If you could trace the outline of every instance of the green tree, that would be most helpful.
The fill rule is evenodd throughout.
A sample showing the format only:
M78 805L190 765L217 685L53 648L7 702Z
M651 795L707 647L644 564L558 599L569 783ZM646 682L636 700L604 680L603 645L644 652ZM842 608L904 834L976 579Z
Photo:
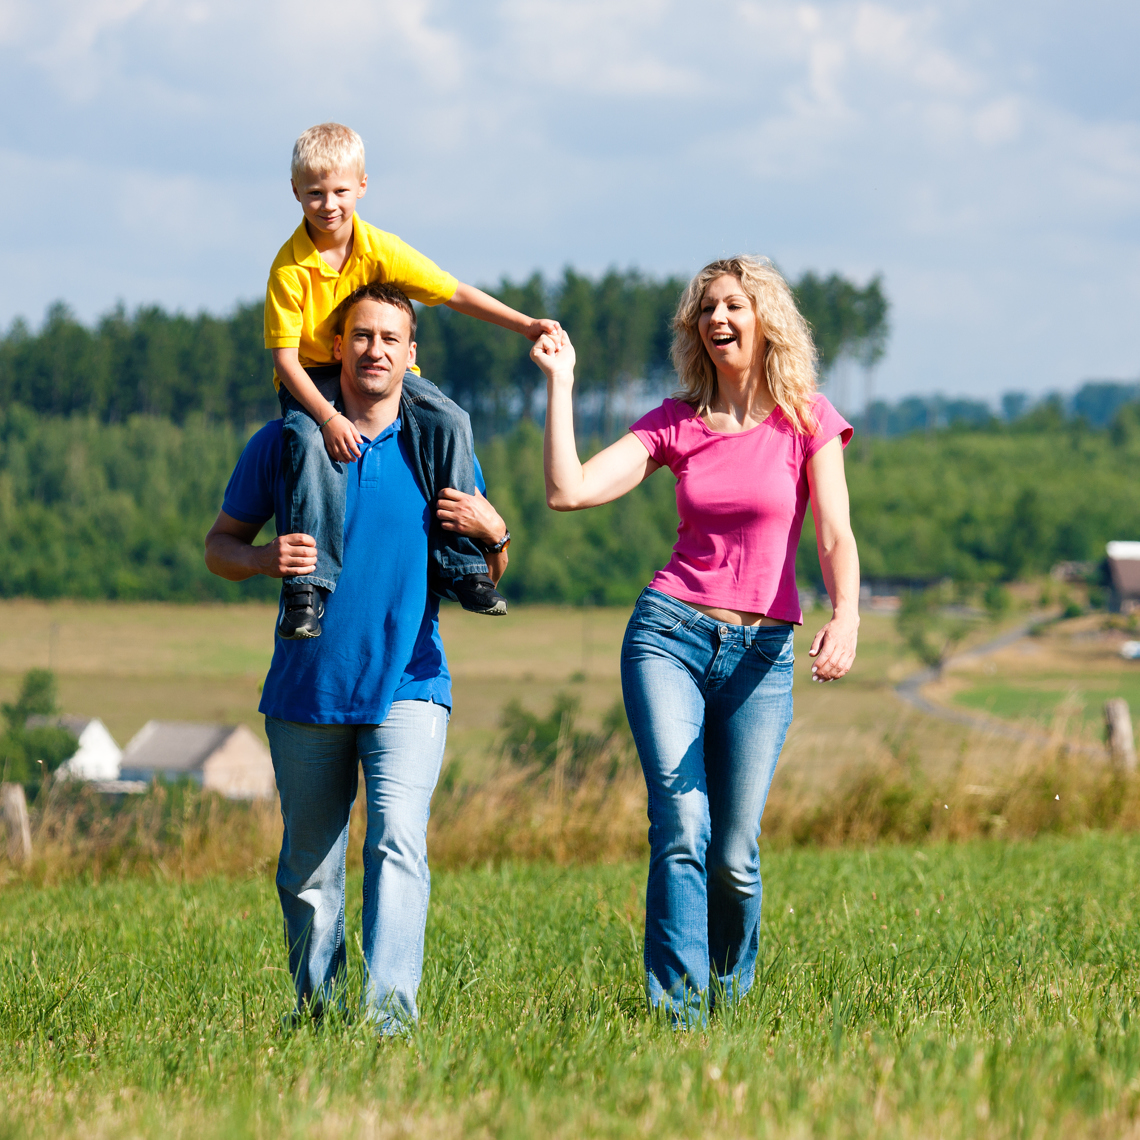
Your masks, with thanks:
M78 741L74 734L59 726L50 724L28 724L34 718L49 718L59 714L55 673L45 669L33 669L25 673L17 701L0 706L8 726L0 741L0 772L3 780L36 786L76 752Z
M951 600L944 585L922 591L915 591L904 596L896 621L896 627L908 647L926 666L940 671L953 650L970 631L974 623L946 613Z

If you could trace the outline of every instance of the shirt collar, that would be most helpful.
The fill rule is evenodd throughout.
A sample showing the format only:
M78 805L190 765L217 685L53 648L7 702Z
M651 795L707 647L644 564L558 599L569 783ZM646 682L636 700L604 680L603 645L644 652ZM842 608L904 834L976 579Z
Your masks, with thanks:
M363 437L366 449L383 442L399 432L401 428L401 417L397 415L397 418L374 438Z
M295 264L307 268L315 268L325 277L336 278L340 276L321 256L309 235L305 221L304 218L294 232L292 239L293 256ZM349 258L350 262L362 252L365 236L362 230L358 214L353 212L353 248Z

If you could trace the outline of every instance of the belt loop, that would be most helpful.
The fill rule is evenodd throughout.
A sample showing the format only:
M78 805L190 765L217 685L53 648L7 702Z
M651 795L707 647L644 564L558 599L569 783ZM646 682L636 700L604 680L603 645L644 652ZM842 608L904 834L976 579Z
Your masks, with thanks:
M755 632L754 626L745 626L745 636L744 640L746 649L751 648Z

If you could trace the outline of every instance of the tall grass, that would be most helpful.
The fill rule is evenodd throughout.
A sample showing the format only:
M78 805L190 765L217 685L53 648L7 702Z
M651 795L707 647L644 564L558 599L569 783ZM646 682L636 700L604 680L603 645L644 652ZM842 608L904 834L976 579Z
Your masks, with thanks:
M1050 741L1030 736L1018 743L999 736L974 735L954 768L934 775L923 767L919 746L904 726L885 735L878 746L837 770L826 784L798 782L794 774L778 770L762 823L764 849L966 840L989 837L1028 838L1044 834L1075 835L1089 830L1140 831L1140 775L1118 772L1088 740L1074 747L1065 722L1057 721ZM433 801L429 846L433 867L458 868L523 860L563 865L640 859L646 852L646 792L628 729L613 715L599 734L577 729L575 707L558 702L547 719L508 712L498 764L478 781L465 780L460 762L447 765ZM143 873L181 879L259 873L275 865L281 826L277 803L232 804L187 785L155 785L148 794L111 801L81 786L61 783L47 786L33 805L33 863L23 871L0 864L0 881L28 877L42 885L81 875L97 879ZM363 797L359 797L353 815L348 866L359 867L364 825Z

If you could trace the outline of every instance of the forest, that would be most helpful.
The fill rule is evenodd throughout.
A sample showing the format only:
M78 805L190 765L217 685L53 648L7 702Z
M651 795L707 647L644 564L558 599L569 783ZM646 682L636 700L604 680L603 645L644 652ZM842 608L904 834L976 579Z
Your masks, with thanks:
M118 309L87 327L57 304L36 332L17 321L0 340L0 596L186 600L272 598L277 588L268 579L233 585L208 574L202 560L202 539L221 503L227 478L246 439L276 408L260 334L260 304L248 304L223 317ZM1108 539L1140 537L1140 505L1126 476L1140 457L1140 388L1107 382L1087 384L1069 401L1007 396L1000 413L981 403L935 396L869 405L847 457L853 516L865 576L920 583L948 578L985 584L1045 571L1058 560L1099 560ZM677 524L670 473L661 471L623 500L581 514L557 514L545 508L541 467L542 390L524 340L442 308L421 311L418 338L423 369L472 412L489 492L515 535L504 590L512 600L599 604L629 602L669 554ZM614 271L594 279L567 270L559 281L501 282L495 292L517 308L559 316L580 352L579 432L585 446L596 447L625 429L632 405L669 392L669 323L682 282ZM838 276L806 275L794 283L799 301L814 327L825 388L837 365L871 370L886 347L889 303L877 277L862 287ZM797 566L804 584L820 583L809 517Z
M202 538L218 510L228 476L246 438L246 431L195 414L179 425L161 417L134 415L123 423L104 424L92 416L47 416L17 406L0 414L0 557L5 568L0 593L7 596L196 600L274 597L276 585L265 579L237 585L209 575L202 561ZM1104 431L1074 419L1036 426L960 427L851 444L847 468L864 576L920 582L948 578L979 583L1006 581L1047 570L1058 560L1098 560L1108 539L1140 536L1140 504L1128 473L1140 462L1140 404L1129 404ZM525 421L478 446L492 498L512 529L511 568L502 588L512 600L602 604L629 602L668 556L677 527L672 478L661 470L624 499L591 511L559 515L544 506L540 428ZM797 563L803 582L819 584L810 517Z

